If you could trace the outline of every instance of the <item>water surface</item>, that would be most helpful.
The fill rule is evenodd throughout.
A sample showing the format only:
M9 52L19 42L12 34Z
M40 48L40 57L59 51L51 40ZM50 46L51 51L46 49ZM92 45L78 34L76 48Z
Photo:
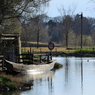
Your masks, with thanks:
M43 74L33 75L30 74L26 75L21 75L19 76L20 78L25 80L28 81L33 82L33 88L30 90L24 91L19 94L20 95L95 95L95 59L94 57L90 57L86 58L88 57L83 58L77 57L78 58L74 57L53 57L53 59L56 59L58 63L59 63L63 64L63 68L59 69L54 72L51 71ZM11 93L10 95L12 95Z

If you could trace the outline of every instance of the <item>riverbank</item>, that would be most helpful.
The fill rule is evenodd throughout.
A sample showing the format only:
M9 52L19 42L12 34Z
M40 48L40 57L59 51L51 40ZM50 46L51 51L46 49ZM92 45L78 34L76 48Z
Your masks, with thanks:
M58 55L56 56L68 57L68 56L81 57L95 57L95 54L93 53L79 53L75 52L73 53L61 53Z
M0 72L0 91L5 90L24 90L31 89L31 86L33 86L33 84L29 84L15 77L15 76L8 75L4 74L6 73ZM85 52L81 51L81 52L65 53L63 52L53 53L52 51L53 55L53 56L57 56L55 55L65 57L71 56L80 57L95 57L95 53L93 51L91 52ZM55 68L59 68L60 66L63 67L59 64L60 65L57 64L56 63ZM2 66L1 67L2 69Z
M71 52L67 52L61 51L63 52L57 52L56 55L59 56L63 56L63 57L67 56L68 58L68 56L81 57L95 57L95 49L76 49L75 51Z
M24 81L20 80L20 79L15 77L15 76L10 75L6 75L4 72L0 72L0 91L6 90L4 91L13 90L23 90L32 89L30 88L34 85L32 84L30 84Z
M30 88L34 85L31 83L31 84L21 80L20 79L15 77L16 73L12 72L7 73L9 72L6 70L5 71L1 71L0 74L0 91L7 90L5 91L12 90L27 90L32 89ZM58 64L57 67L59 66ZM55 67L54 66L54 68L55 68ZM11 75L10 76L10 74L11 74Z

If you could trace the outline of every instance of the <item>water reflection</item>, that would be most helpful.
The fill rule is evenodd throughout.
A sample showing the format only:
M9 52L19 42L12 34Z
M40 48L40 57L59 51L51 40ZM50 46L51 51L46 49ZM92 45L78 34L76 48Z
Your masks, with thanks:
M24 75L20 75L16 76L27 81L29 81L33 82L33 88L30 90L22 92L20 95L95 95L95 89L94 91L95 85L95 60L94 56L92 59L92 57L86 58L87 57L83 58L77 57L78 58L74 57L53 57L53 59L56 59L58 63L59 63L63 64L63 68L59 69L54 72L51 71L46 73L34 75L30 74ZM2 94L5 95L7 94ZM12 95L11 93L10 95ZM13 95L15 95L14 93Z
M64 86L65 90L63 93L67 95L71 94L69 95L76 95L74 94L78 92L79 93L80 93L79 95L83 94L82 93L83 92L82 90L83 86L83 73L82 62L81 58L76 60L74 57L70 58L71 57L66 57L65 59L65 63L63 65L64 68L63 69L65 73L64 75L65 79L65 88ZM82 91L82 92L79 92L81 91Z
M52 95L53 89L53 82L52 78L54 77L54 72L52 71L51 71L41 74L34 75L30 74L24 75L20 75L19 78L30 81L33 80L33 85L34 83L33 87L34 88L29 91L26 91L21 94L22 95Z
M67 90L68 82L68 71L69 67L68 64L68 60L66 56L66 63L64 64L65 68L65 86Z
M35 80L39 80L37 79L41 80L46 77L49 78L53 77L54 76L54 72L52 71L48 71L50 72L47 72L39 74L30 74L32 73L26 74L20 74L15 77L17 77L25 81Z
M81 91L82 95L83 95L83 61L81 57Z
M39 95L38 93L42 93L42 92L40 92L40 90L39 89L41 88L41 89L45 89L45 88L43 88L43 85L47 85L47 88L46 87L47 91L49 94L47 94L47 95L52 95L52 92L53 92L53 84L52 83L53 80L52 79L54 77L54 72L53 71L45 72L40 74L25 74L25 75L19 75L17 77L19 77L21 79L30 83L32 82L33 83L33 89L32 88L30 92L27 92L28 91L22 93L22 95L24 94L24 95L33 95L31 93L33 93L34 94L35 91L35 95ZM46 95L45 93L44 95ZM47 83L45 84L45 83ZM34 89L34 88L36 88ZM40 87L39 87L40 86ZM41 94L40 94L41 95Z
M51 77L49 77L48 80L48 89L49 95L52 95L53 91L53 81Z
M65 95L94 95L95 93L94 89L93 89L95 85L95 79L94 81L95 75L95 58L89 58L91 57L87 58L86 57L84 58L78 58L72 57L68 57L66 58L62 58L64 59L61 63L63 64L63 68L57 72L57 73L60 72L62 73L63 81L58 80L60 81L58 82L61 82L65 85L61 85L61 87L60 88L64 90L60 92L63 93ZM58 60L60 63L60 59L59 61L60 57ZM54 95L58 95L56 94L54 93ZM56 76L56 72L55 75ZM61 95L60 93L59 95Z

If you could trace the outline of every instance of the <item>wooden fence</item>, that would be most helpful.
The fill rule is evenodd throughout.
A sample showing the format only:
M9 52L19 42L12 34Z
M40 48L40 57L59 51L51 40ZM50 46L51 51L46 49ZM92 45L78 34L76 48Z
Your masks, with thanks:
M18 60L16 60L20 63L27 64L34 64L45 63L49 63L52 59L52 55L50 54L21 54L18 56Z

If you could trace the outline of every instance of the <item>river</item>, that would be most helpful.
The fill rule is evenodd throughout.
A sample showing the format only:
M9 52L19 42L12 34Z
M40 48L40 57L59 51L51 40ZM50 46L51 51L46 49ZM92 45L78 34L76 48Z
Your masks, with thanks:
M29 90L21 92L15 91L17 92L7 92L7 94L5 94L5 92L1 94L0 95L95 95L95 58L93 57L81 57L83 58L79 57L53 57L53 59L56 59L58 63L59 63L63 64L63 68L59 69L54 72L52 71L42 74L37 74L33 75L30 73L27 75L23 75L17 76L20 78L27 81L32 82L33 82L33 88Z

